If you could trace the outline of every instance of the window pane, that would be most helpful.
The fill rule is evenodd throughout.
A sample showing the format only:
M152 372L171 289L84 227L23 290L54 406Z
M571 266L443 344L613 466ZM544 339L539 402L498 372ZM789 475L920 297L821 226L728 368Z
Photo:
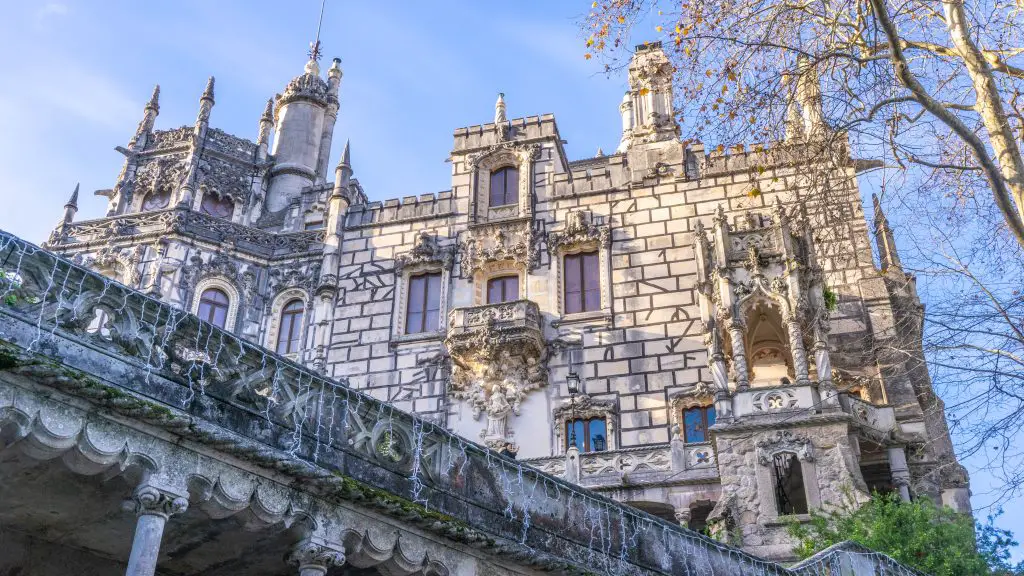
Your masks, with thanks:
M213 311L213 315L211 323L220 328L224 328L226 325L227 307L214 307Z
M490 180L490 206L499 206L505 204L505 170L498 170L491 173Z
M582 266L583 304L582 306L584 311L595 311L600 309L600 275L598 254L594 252L582 254Z
M431 311L438 311L440 308L440 281L441 277L440 274L426 274L427 283L426 306L426 310Z
M276 352L280 354L289 354L288 345L292 328L292 315L287 313L283 313L281 319L278 335L276 348Z
M504 301L513 301L519 299L519 280L517 276L512 276L504 278Z
M589 422L589 443L592 451L602 451L607 449L606 422L602 419L591 419Z
M582 420L573 421L567 422L566 429L566 446L570 448L575 440L575 445L581 452L585 451L585 445L584 424Z
M423 276L415 276L410 278L409 284L408 301L408 310L409 314L423 312L425 308L425 286L426 278Z
M565 272L564 282L565 302L565 313L570 314L582 311L581 292L582 288L581 275L581 259L579 255L565 256L564 262Z
M490 304L499 303L503 301L503 279L496 278L488 280L487 293L487 303Z
M684 441L690 443L706 441L706 436L704 428L703 417L701 408L689 408L684 413Z
M715 424L716 420L716 414L715 407L713 405L706 407L707 421L707 426L709 427Z
M213 321L212 320L212 306L205 302L200 302L197 312L197 316L202 320L209 322Z
M508 168L504 170L505 174L505 200L504 204L514 204L518 202L518 170L514 168Z

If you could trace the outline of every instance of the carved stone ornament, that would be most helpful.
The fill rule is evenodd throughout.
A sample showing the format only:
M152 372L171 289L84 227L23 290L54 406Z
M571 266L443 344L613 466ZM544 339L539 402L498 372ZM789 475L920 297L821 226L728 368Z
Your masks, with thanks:
M339 567L345 564L346 557L343 551L325 545L317 543L311 539L306 539L295 546L287 556L287 561L290 565L298 567L300 573L306 569L322 570L325 574L330 567Z
M503 151L513 152L522 165L528 164L532 160L537 158L541 149L541 145L536 143L530 144L521 144L515 141L510 140L506 140L493 145L477 153L468 155L465 160L467 167L472 170L476 168L481 161L494 154Z
M413 248L409 251L398 255L395 259L395 273L401 273L406 267L424 264L431 265L438 265L447 270L451 270L454 263L454 246L441 246L437 237L426 232L422 232L417 235Z
M758 462L763 465L770 465L775 455L786 452L795 454L802 461L814 461L813 445L808 438L797 435L790 430L781 430L770 433L756 443Z
M593 223L593 215L588 211L577 210L568 212L565 225L561 231L551 232L547 234L548 248L551 254L557 254L561 249L588 243L595 243L604 248L609 248L611 243L611 234L610 227L606 225L597 225Z
M173 515L185 512L188 507L188 500L182 497L171 496L153 487L145 485L136 489L131 498L123 503L125 509L138 515L156 515L168 518Z
M304 73L291 80L286 87L284 93L277 98L274 114L275 126L279 121L279 116L282 108L293 101L306 100L325 105L332 99L326 82L319 75L319 70L316 62L311 60L306 66Z
M460 249L460 266L462 277L471 277L489 262L511 261L528 270L533 270L539 265L540 253L536 248L537 244L534 233L527 222L497 224L472 231L470 236L464 240Z
M468 401L475 419L486 413L487 424L480 436L485 441L510 440L506 419L511 415L519 415L521 406L528 392L546 385L548 381L546 362L548 356L540 323L540 313L536 304L526 300L452 310L445 344L452 362L452 372L449 384L451 397Z

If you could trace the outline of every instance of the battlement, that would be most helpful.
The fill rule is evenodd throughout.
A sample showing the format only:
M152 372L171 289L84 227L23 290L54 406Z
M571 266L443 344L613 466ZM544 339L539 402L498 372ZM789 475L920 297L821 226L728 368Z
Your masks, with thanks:
M410 221L448 216L454 213L453 191L443 191L435 194L431 193L418 196L408 196L401 199L390 199L383 202L379 201L353 205L349 207L346 217L346 228L380 225L397 222Z
M542 115L511 119L508 121L510 140L530 140L552 138L561 141L554 115L549 113ZM453 153L462 153L494 145L500 142L498 134L499 130L494 122L485 124L470 126L456 129L454 133L454 142Z

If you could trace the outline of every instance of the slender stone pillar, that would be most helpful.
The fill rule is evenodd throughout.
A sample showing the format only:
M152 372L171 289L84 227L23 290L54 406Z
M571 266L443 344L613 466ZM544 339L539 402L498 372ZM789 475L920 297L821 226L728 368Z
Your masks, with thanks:
M911 478L909 468L907 464L905 447L892 447L887 450L889 459L890 472L893 484L898 488L901 499L908 502L910 501L910 496L909 487Z
M346 560L345 554L340 550L311 538L299 542L287 556L287 563L298 568L298 576L325 576L331 567L342 566Z
M732 349L732 363L737 385L737 390L744 391L749 388L748 367L747 367L745 346L744 341L744 328L743 324L733 319L729 324L728 328Z
M803 337L801 328L796 318L791 318L787 320L787 329L790 342L791 353L793 358L796 380L796 384L805 386L810 384L807 354L803 341Z
M151 486L143 485L136 489L131 499L125 502L125 507L135 512L138 517L131 551L126 572L126 576L153 576L155 572L164 528L170 516L184 512L189 505L185 498L169 495Z
M835 408L839 406L838 392L832 379L830 358L828 344L820 333L816 335L816 341L814 346L815 362L818 380L818 389L821 400L821 404L825 407Z

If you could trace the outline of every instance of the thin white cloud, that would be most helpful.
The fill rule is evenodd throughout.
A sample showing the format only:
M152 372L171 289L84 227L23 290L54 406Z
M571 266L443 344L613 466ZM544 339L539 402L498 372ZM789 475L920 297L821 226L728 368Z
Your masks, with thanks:
M122 128L132 123L141 113L142 105L130 98L125 90L109 78L74 65L62 64L62 85L66 88L33 91L32 95L36 102L22 102L27 106L52 106L54 115L70 115L80 120L108 128ZM50 82L49 71L38 70L29 73L28 85L43 86Z
M41 21L48 18L65 16L70 12L69 8L66 4L55 2L49 2L40 8L36 13L37 20Z

